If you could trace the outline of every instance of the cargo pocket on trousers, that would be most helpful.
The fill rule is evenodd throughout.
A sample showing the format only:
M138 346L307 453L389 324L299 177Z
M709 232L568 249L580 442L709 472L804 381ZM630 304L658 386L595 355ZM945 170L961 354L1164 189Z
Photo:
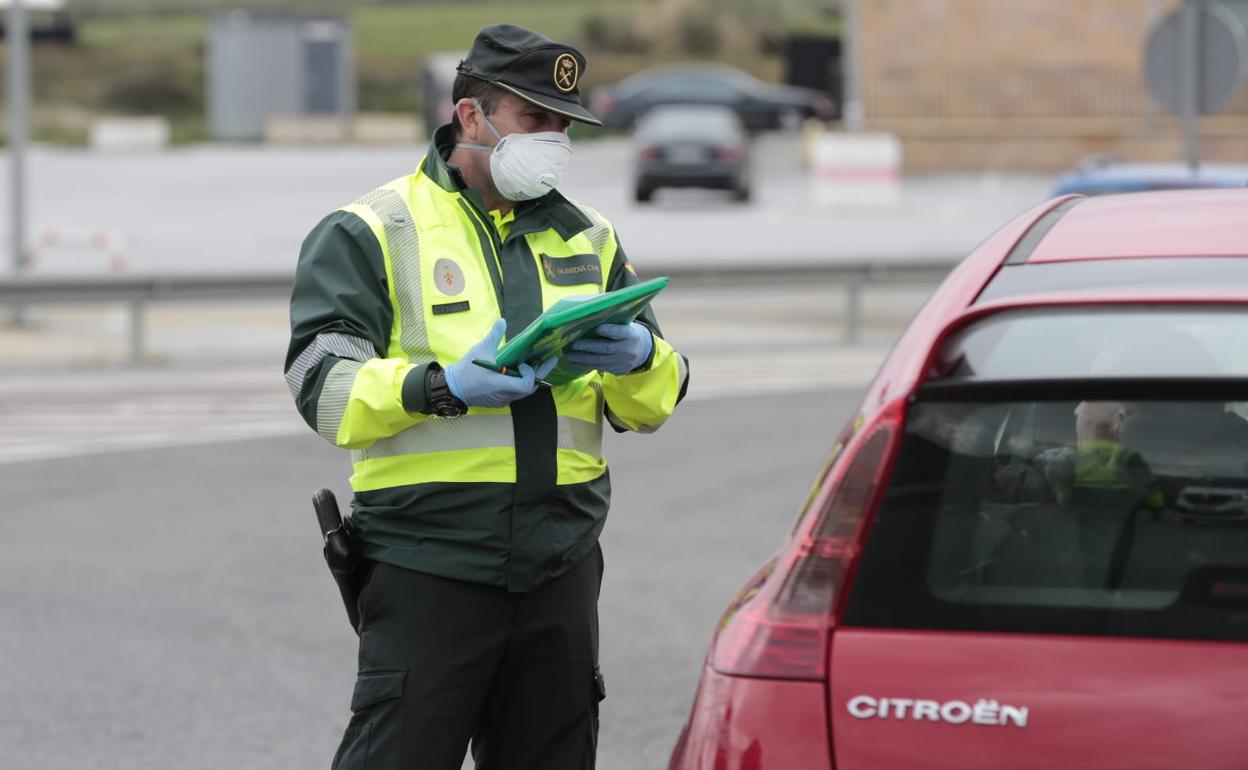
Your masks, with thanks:
M357 680L351 702L352 717L332 765L333 770L385 770L399 767L403 727L403 697L406 669L396 670L376 670L361 672Z
M596 761L596 754L600 724L600 704L606 697L605 679L599 669L595 667L592 680L592 686L590 703L591 707L591 732L588 768L594 768Z

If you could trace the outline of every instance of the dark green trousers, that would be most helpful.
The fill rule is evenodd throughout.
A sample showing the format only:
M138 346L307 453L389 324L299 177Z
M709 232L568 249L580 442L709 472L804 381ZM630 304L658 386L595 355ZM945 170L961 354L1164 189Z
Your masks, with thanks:
M358 677L351 703L352 717L333 763L335 770L459 770L470 741L477 770L582 770L594 768L598 726L598 703L605 694L598 668L598 601L603 565L601 550L597 546L574 569L529 594L511 594L504 589L447 579L375 563L360 598L361 624Z

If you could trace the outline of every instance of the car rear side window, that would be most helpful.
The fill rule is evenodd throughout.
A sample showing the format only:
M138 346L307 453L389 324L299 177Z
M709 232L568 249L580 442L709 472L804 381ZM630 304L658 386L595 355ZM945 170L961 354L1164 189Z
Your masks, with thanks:
M1039 293L1134 288L1169 290L1194 290L1241 291L1248 290L1248 258L1230 257L1184 257L1180 258L1138 258L1077 260L1006 265L1001 268L977 298L977 304L1020 295Z
M1222 308L1214 306L1121 306L1113 307L1007 311L991 316L954 335L939 352L936 365L939 377L949 380L1014 380L1048 378L1149 377L1223 377L1248 375L1248 314L1241 308Z
M877 513L846 613L845 624L884 627L1232 640L1248 640L1248 422L1238 415L1248 404L1200 400L1128 401L1098 400L918 401L911 407L898 461Z
M703 107L656 108L642 118L637 130L638 137L643 140L675 139L712 140L738 137L741 132L739 120L729 108Z

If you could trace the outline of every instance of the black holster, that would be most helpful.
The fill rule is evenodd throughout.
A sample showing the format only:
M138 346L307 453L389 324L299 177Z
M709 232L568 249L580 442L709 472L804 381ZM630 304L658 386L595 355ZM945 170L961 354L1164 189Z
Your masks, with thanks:
M319 526L324 542L323 553L332 576L337 585L353 630L359 634L358 601L364 581L365 570L351 535L351 520L342 518L334 495L330 489L320 489L314 494L313 503Z

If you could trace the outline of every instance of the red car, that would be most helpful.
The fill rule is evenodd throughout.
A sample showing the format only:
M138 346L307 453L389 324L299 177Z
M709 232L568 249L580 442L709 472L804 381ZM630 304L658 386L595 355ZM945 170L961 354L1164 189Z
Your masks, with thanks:
M1051 200L1023 214L990 237L953 271L904 332L833 448L784 547L745 584L718 625L689 717L671 757L670 770L969 768L1246 768L1248 758L1248 420L1248 190L1207 190Z

